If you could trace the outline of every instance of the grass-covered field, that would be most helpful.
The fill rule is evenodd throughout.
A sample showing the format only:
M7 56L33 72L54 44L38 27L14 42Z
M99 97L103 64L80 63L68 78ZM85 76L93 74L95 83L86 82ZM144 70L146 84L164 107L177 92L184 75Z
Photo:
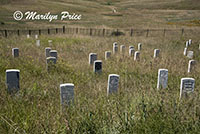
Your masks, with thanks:
M40 36L41 46L37 47L33 38L27 39L24 37L19 38L15 37L0 40L0 83L1 87L0 98L0 133L4 134L9 133L30 133L34 134L39 133L99 133L115 134L119 133L177 133L181 134L186 133L190 134L199 133L200 129L200 107L199 103L200 73L199 65L198 61L200 60L198 45L200 42L199 38L194 36L192 45L188 49L194 51L194 58L197 62L195 73L187 74L187 68L189 59L182 54L188 37L182 37L164 38L160 37L154 38L146 38L142 37L132 38L124 36L122 37L98 37L60 36ZM11 96L6 92L5 79L5 73L6 69L20 69L20 91L18 96ZM60 94L59 85L63 83L74 83L75 87L75 103L70 107L66 107L66 110L62 112L60 102ZM47 73L45 62L45 47L49 47L48 43L49 39L53 40L53 44L50 48L58 50L58 61L56 65L56 69L50 73ZM186 99L179 100L180 88L180 80L184 77L190 77L195 78L195 93ZM120 75L119 92L108 97L106 92L107 88L108 75L113 73ZM88 56L90 52L98 53L98 59L103 60L103 73L100 75L95 75L92 70L92 66L88 65ZM163 90L156 90L157 78L157 73L159 68L165 68L169 70L168 88ZM104 52L112 49L112 43L116 41L126 46L126 53L124 56L120 54L114 55L107 61L104 60ZM135 62L132 57L128 57L128 46L133 44L136 49L139 42L143 44L141 52L141 58L139 62ZM11 54L12 47L18 47L20 51L20 57L14 59ZM153 50L156 48L161 50L161 57L157 59L153 59Z
M199 21L200 15L200 4L199 0L55 0L0 0L0 22L3 22L5 24L0 24L0 29L9 28L9 29L20 28L35 28L60 27L64 25L75 27L88 27L121 28L184 28L188 26L198 28L200 25ZM40 14L44 14L50 12L53 14L59 14L63 11L67 11L71 13L81 14L83 19L76 21L69 20L63 21L57 20L50 23L47 21L32 21L28 20L16 21L13 18L13 13L18 10L24 13L27 11L36 11ZM113 13L113 9L115 9L117 13Z

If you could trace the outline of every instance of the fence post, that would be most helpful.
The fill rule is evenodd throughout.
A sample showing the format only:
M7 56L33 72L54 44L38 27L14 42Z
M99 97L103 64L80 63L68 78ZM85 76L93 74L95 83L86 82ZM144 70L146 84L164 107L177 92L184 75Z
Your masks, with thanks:
M56 34L58 34L58 28L56 28Z
M92 36L92 28L90 28L90 36Z
M76 34L78 34L78 30L79 31L77 27L76 29Z
M131 33L130 36L133 36L133 29L131 29Z
M63 26L63 34L65 34L65 26Z
M184 28L182 28L182 37L184 34Z
M166 29L164 29L164 36L165 38Z
M5 32L5 37L8 37L8 34L6 29Z
M41 35L41 30L39 28L39 35Z
M146 37L148 37L149 33L149 29L147 29L147 32Z
M48 35L50 35L50 29L48 27Z
M105 29L103 29L103 36L105 36Z
M20 31L18 29L17 32L18 36L20 36Z
M31 35L31 30L29 30L29 35Z

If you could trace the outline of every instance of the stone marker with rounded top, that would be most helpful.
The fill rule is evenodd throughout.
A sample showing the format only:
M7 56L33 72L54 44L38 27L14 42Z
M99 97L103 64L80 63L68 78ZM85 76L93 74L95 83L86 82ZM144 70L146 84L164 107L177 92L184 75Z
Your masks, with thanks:
M195 79L193 78L183 78L181 79L180 92L180 98L184 97L188 97L186 96L190 93L193 93L194 91L195 83Z
M60 87L60 91L61 105L68 105L69 107L69 105L74 103L74 84L70 83L64 83L66 84L61 84Z
M97 60L97 54L95 53L90 53L89 56L89 64L92 65L93 65L95 60Z
M192 39L188 39L190 40L188 42L190 46L192 43Z
M96 60L95 62L94 60L93 71L96 73L100 73L98 74L102 73L102 61L100 60Z
M187 57L191 59L193 58L194 52L192 51L187 51Z
M48 40L49 47L50 46L52 46L52 40Z
M14 58L19 57L19 48L12 48L12 54Z
M134 54L134 61L139 61L140 59L140 52L138 51L137 50Z
M120 51L121 53L125 53L125 46L123 45L120 46Z
M106 51L105 54L105 60L106 60L111 57L111 51Z
M30 35L28 33L27 36L28 40L30 37Z
M159 57L160 50L158 49L154 49L154 56L153 57L155 58Z
M116 93L118 91L119 81L119 75L115 74L110 74L108 78L107 92L107 96L108 95L112 93Z
M129 56L134 56L135 51L132 47L130 50L129 48Z
M187 49L189 45L189 41L186 41L186 47Z
M184 48L184 51L183 53L186 57L187 53L187 48Z
M163 89L167 88L168 83L167 85L168 81L168 70L166 69L159 69L158 72L157 88L158 89L162 88Z
M57 51L55 50L50 50L49 55L50 53L50 57L55 57L57 59L58 58L57 53Z
M113 45L113 54L116 54L118 51L118 47L117 42L114 42Z
M194 69L195 64L195 60L189 60L188 69L188 73L192 72Z
M20 79L20 70L16 69L10 69L6 70L6 86L9 94L10 93L15 93L19 91L20 89L19 83Z
M39 48L40 44L40 40L36 40L36 46L38 46Z
M57 59L54 57L47 57L46 60L46 67L47 71L49 71L55 68L55 63L56 65Z
M50 53L51 49L50 47L46 47L45 50L45 55L46 57L50 57Z
M138 43L138 50L139 52L142 48L142 44L140 43Z
M38 39L38 35L35 35L35 39Z
M129 49L134 49L134 46L129 46Z

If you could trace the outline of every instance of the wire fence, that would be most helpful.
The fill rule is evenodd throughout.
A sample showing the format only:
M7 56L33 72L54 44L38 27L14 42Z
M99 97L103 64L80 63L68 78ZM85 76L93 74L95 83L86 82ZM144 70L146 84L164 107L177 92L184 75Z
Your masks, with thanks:
M0 30L0 37L7 37L5 38L12 36L32 35L43 35L62 34L83 35L92 36L134 36L132 37L139 36L149 37L166 36L185 36L196 35L200 35L200 29L132 29L109 29L101 28L103 29L97 28L75 28L63 26L64 27L59 28L37 29L26 29L10 30L8 29L4 30Z

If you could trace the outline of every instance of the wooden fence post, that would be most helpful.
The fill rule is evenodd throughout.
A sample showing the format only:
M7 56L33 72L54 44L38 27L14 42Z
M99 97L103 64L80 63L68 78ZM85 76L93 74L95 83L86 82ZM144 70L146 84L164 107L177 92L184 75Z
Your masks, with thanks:
M133 29L131 29L130 36L133 36Z
M6 29L5 32L5 37L8 37L8 34Z
M39 28L39 35L41 35L41 30Z
M31 30L29 30L29 35L31 35Z
M184 29L182 29L182 37L184 34Z
M90 28L90 36L92 36L92 28Z
M147 29L147 32L146 37L150 36L149 35L149 29Z
M76 34L78 34L79 29L77 27L76 30Z
M50 35L50 29L48 27L48 35Z
M165 38L166 30L166 29L164 29L164 36Z
M63 34L65 34L65 26L63 26Z
M56 34L58 34L58 28L56 28Z
M18 36L20 36L20 31L18 29L17 32Z
M105 36L105 29L103 29L103 36Z

